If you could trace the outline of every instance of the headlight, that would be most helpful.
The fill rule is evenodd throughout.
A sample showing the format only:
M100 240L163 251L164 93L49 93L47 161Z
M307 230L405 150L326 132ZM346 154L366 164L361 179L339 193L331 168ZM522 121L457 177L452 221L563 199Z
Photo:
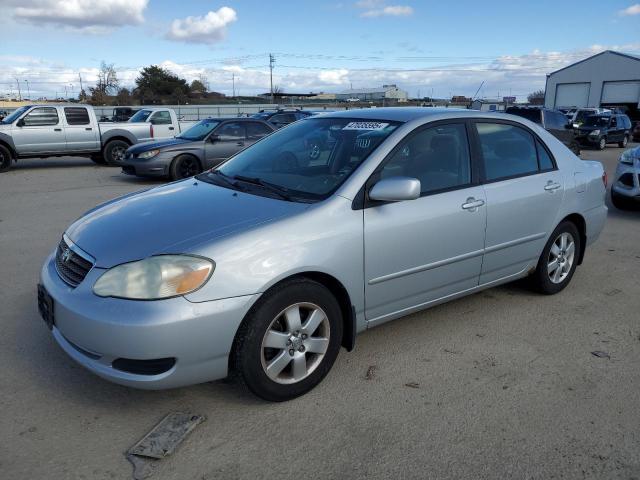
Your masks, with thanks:
M155 150L151 150L143 152L138 155L138 158L143 159L148 159L154 157L160 153L160 149L153 149Z
M591 131L589 135L593 136L597 136L600 135L600 130L598 129Z
M183 255L158 255L139 261L124 264L111 268L98 279L92 289L95 294L102 297L116 297L129 299L148 300L167 298L186 294L198 289L209 279L215 267L212 261L199 257Z
M629 165L633 165L634 160L635 156L635 150L637 149L631 149L623 152L620 158L620 163L629 164ZM639 155L638 155L640 158L640 152L639 150Z

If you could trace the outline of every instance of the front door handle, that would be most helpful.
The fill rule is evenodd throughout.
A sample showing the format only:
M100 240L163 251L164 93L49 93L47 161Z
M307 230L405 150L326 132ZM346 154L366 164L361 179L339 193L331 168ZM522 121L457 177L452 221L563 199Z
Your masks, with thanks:
M174 127L170 126L172 127L167 128L170 130L174 130Z
M90 127L85 128L86 131L92 131L92 128Z
M561 188L561 184L558 183L551 180L549 180L545 186L544 188L546 192L547 191L552 192L560 188Z
M474 197L471 197L467 198L466 202L462 204L461 208L469 211L474 212L478 209L477 208L482 206L485 204L484 200L480 199L475 199Z
M60 128L54 128L54 131L59 132L63 130Z

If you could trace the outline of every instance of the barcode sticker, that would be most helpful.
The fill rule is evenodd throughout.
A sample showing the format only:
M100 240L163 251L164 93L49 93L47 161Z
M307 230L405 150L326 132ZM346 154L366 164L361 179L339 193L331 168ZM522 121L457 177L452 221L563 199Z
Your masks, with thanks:
M382 130L388 126L388 123L374 122L349 122L342 130Z

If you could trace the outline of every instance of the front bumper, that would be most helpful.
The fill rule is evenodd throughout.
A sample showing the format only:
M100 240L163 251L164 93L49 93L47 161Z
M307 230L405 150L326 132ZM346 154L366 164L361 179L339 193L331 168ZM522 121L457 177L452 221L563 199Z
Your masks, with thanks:
M636 160L633 165L626 164L619 162L616 171L613 184L611 188L616 194L640 201L640 160Z
M132 175L148 177L168 177L170 167L173 157L169 154L164 154L162 152L156 156L149 159L139 159L134 157L126 156L119 164L122 168L122 172L129 175Z
M600 141L602 137L600 135L596 136L584 135L580 135L575 137L575 139L580 146L591 146L593 147L598 146Z
M50 255L41 270L41 283L53 299L54 315L53 336L65 352L84 367L103 378L122 385L146 389L158 389L178 387L224 378L228 373L228 358L235 334L243 318L260 294L196 303L180 297L156 301L138 301L98 297L92 293L92 285L105 270L94 267L74 290L60 279L55 268L54 256ZM173 357L175 363L167 370L158 374L131 373L114 367L116 359L153 360Z

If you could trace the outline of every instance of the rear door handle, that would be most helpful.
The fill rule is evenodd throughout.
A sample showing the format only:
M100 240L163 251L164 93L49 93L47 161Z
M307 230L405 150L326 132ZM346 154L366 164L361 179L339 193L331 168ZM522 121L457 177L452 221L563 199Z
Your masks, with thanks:
M169 127L169 130L174 130L174 127Z
M480 199L475 199L474 197L471 197L467 198L466 202L461 205L461 208L465 210L471 211L473 212L477 210L477 208L482 206L485 204L484 200Z
M93 129L90 127L85 128L86 131L90 131Z
M561 188L561 184L554 182L550 180L551 181L548 181L544 188L547 191L552 192L560 188Z

